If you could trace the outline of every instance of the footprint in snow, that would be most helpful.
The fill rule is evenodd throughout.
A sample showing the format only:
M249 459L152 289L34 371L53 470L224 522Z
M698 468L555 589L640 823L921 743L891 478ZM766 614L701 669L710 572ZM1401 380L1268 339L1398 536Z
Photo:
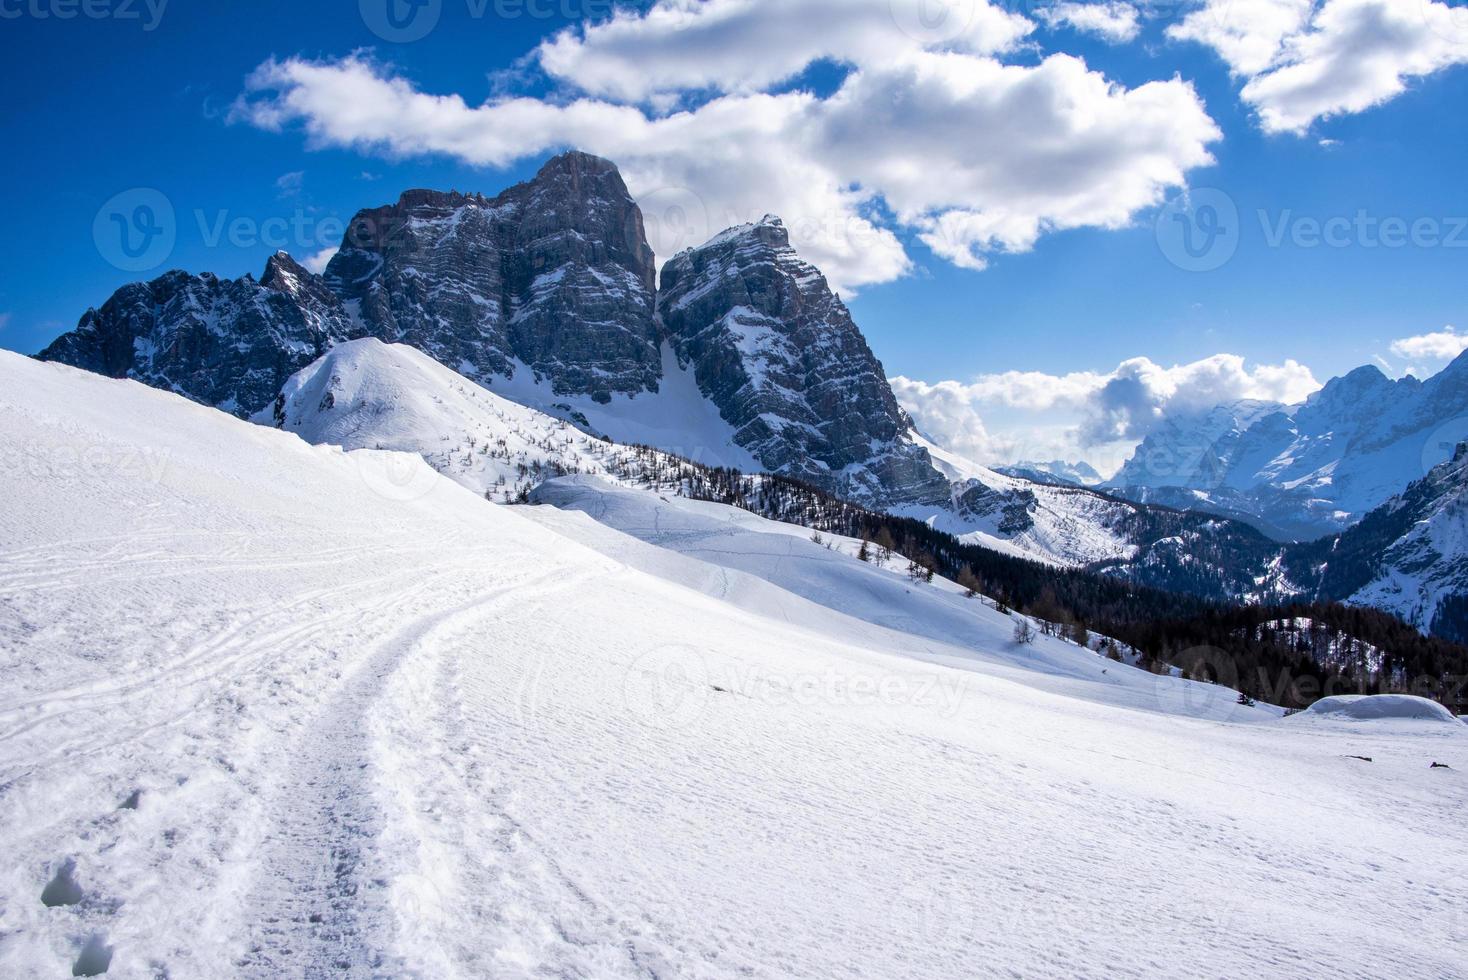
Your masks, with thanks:
M88 938L72 968L72 977L91 977L105 974L110 967L113 956L113 948L107 944L106 936L101 933L94 933Z
M40 894L44 905L51 908L78 905L83 901L84 893L75 877L76 867L74 859L66 859Z

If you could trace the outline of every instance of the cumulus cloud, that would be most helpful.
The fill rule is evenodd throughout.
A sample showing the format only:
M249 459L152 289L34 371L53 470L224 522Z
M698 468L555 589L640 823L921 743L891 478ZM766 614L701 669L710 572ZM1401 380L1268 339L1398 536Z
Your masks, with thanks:
M1449 325L1439 331L1411 337L1403 338L1393 341L1390 346L1392 353L1399 357L1410 360L1446 361L1455 358L1468 348L1468 335L1458 334L1453 326Z
M935 45L972 54L996 54L1013 49L1034 27L1028 19L982 0L660 0L645 11L619 9L609 21L569 28L541 44L535 55L548 74L592 94L634 103L703 89L726 93L764 91L798 74L814 61L828 60L870 68Z
M1318 119L1359 112L1384 103L1402 93L1411 81L1468 61L1468 8L1430 0L1214 0L1209 1L1168 30L1172 38L1197 41L1212 46L1244 82L1242 97L1257 110L1262 127L1269 132L1304 132Z
M970 382L946 381L930 383L904 378L894 379L894 392L920 428L941 444L983 462L1012 462L1019 458L1084 457L1100 468L1113 468L1123 447L1134 446L1166 418L1195 414L1221 404L1245 400L1296 404L1321 387L1310 370L1292 359L1277 365L1250 365L1238 355L1220 354L1191 363L1164 367L1144 357L1127 360L1110 373L1078 372L1065 375L1015 371L982 376ZM1057 418L1065 420L1063 426L1041 424L1040 445L1032 434L1038 420L1053 423Z
M1208 145L1222 136L1190 84L1174 79L1124 88L1069 55L1053 55L1032 66L1009 66L982 55L912 49L850 72L837 90L825 99L804 91L726 94L668 114L588 96L562 102L501 96L472 107L457 95L429 94L361 54L334 61L271 60L253 72L230 118L268 129L301 126L313 147L343 146L395 158L438 152L475 164L498 167L570 146L615 159L644 210L655 250L662 259L727 227L773 211L785 219L796 245L843 290L899 278L912 265L896 232L912 230L939 256L978 269L996 251L1025 251L1046 231L1086 226L1117 228L1185 182L1187 170L1212 162ZM895 225L878 217L891 211Z
M1167 28L1168 36L1177 40L1192 40L1212 47L1237 76L1252 76L1264 73L1276 64L1287 40L1304 30L1309 22L1315 0L1205 0L1202 6L1188 14L1182 21Z
M1144 357L1125 361L1090 399L1082 438L1089 444L1143 438L1161 421L1171 416L1194 414L1228 402L1250 400L1294 404L1321 387L1308 368L1291 359L1279 365L1259 365L1249 368L1242 356L1221 354L1184 365L1165 368Z
M325 271L326 267L339 250L339 246L328 246L302 259L301 263L304 268L319 275Z
M1071 2L1067 0L1036 9L1035 14L1050 27L1068 26L1078 31L1095 35L1111 43L1118 44L1133 41L1140 31L1140 10L1130 3L1107 0L1100 2Z
M936 444L966 458L981 462L1007 460L1014 451L1013 442L992 436L980 416L968 387L957 381L944 381L933 384L898 376L889 380L899 404L913 417L920 432L932 439Z

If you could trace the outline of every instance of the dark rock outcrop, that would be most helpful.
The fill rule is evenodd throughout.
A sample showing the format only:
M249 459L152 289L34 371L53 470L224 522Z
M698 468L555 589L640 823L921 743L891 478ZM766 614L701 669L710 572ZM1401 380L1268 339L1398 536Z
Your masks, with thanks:
M271 402L286 379L335 344L353 336L355 328L339 301L318 279L282 252L271 257L259 282L249 275L228 281L207 273L196 275L174 270L151 281L121 288L99 309L88 309L75 330L59 338L38 355L42 360L58 361L112 377L131 378L246 417Z
M325 281L360 321L367 335L415 347L467 376L513 375L518 361L551 383L558 394L588 394L603 401L613 393L633 393L656 389L662 368L654 323L655 287L654 257L645 239L641 213L613 163L583 153L566 153L548 162L534 178L495 197L423 190L406 191L396 204L358 213L324 274Z
M847 497L884 506L946 502L949 484L934 468L926 450L911 441L912 422L897 403L882 368L841 302L818 270L798 257L779 218L768 216L760 222L731 229L702 246L679 254L664 266L659 297L659 316L681 363L692 364L700 388L736 431L735 439L770 471L799 478Z

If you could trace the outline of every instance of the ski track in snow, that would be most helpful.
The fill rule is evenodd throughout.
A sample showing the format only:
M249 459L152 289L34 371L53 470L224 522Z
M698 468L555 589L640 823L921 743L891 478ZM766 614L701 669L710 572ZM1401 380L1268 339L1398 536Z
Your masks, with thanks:
M383 904L370 896L387 882L369 877L365 847L382 833L382 819L368 774L370 733L364 724L405 662L463 616L482 617L525 590L534 592L550 575L507 586L456 609L433 613L411 623L386 640L320 710L283 758L289 759L289 779L277 793L279 827L262 860L263 894L251 898L250 905L276 911L255 925L249 952L240 963L243 974L269 977L288 972L303 959L318 969L368 977L383 967L387 952L376 946L394 930L383 918ZM450 729L438 729L435 733L449 736Z

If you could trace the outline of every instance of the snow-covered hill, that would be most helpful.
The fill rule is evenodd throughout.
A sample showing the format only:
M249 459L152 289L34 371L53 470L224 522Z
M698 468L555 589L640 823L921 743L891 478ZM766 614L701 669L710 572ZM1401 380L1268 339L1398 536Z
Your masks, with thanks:
M1343 976L1454 975L1467 934L1452 891L1468 872L1460 824L1468 793L1468 732L1458 726L1299 725L1228 701L1218 689L1105 664L1092 652L1042 638L1033 656L1006 647L993 612L940 586L909 601L849 556L796 545L796 532L572 482L625 511L633 538L585 513L494 506L408 455L320 447L147 388L0 353L0 541L0 815L8 858L0 868L0 975L50 977L102 964L113 977L423 976L768 977L1033 975L1094 967L1112 976L1319 972ZM930 622L873 621L873 597ZM387 473L418 472L424 491L405 499Z
M561 418L509 400L467 379L411 347L366 339L343 343L290 378L273 408L254 417L256 422L292 432L311 443L354 449L378 449L417 454L436 471L488 498L512 503L547 478L570 473L598 474L615 481L642 476L648 461L671 461L660 454L639 453L586 433L576 426L587 421L568 405L547 406ZM398 492L408 496L425 490L420 466L405 468Z

